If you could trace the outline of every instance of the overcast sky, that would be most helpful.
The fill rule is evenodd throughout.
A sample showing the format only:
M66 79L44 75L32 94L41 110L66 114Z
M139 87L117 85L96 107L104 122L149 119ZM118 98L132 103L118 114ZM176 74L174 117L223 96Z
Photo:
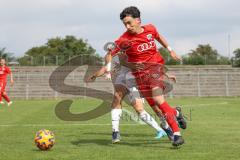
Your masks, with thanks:
M0 48L6 47L7 52L12 52L17 56L22 56L26 51L32 47L42 45L46 43L47 39L59 36L63 37L66 35L73 35L79 38L87 39L90 45L92 45L100 55L104 55L103 45L108 41L112 41L119 37L125 29L122 23L119 19L119 14L125 7L133 5L138 7L141 12L143 24L151 23L155 25L160 33L165 37L171 46L178 54L182 55L197 47L198 44L210 44L223 55L228 56L228 40L230 36L230 52L240 47L240 13L239 8L240 4L240 0L147 0L85 0L87 1L79 0L0 0Z

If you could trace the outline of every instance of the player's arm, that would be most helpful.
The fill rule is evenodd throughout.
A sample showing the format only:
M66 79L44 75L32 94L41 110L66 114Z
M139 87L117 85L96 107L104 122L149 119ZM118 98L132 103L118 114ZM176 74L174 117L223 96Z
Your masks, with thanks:
M105 65L103 66L97 71L86 79L86 82L94 82L98 76L99 77L100 77L109 72L110 72L111 66L111 54L107 53L105 57Z
M10 83L12 86L14 82L13 78L13 75L11 69L7 67L6 68L7 75L8 73L10 76Z
M176 76L172 74L166 73L165 72L165 76L169 79L170 79L176 83Z
M100 69L86 79L86 82L94 82L95 81L97 77L99 77L105 74L107 69L106 70L106 66L102 66Z
M169 51L172 58L178 61L181 60L181 59L169 45L165 38L156 31L156 37L155 37L158 42L165 48Z
M106 54L105 58L105 62L106 72L106 77L105 75L106 79L111 80L111 75L110 70L111 72L111 67L112 55L111 50Z
M11 71L10 76L10 82L12 86L14 84L13 75Z
M144 67L145 66L141 63L132 63L128 62L127 57L127 55L123 53L119 53L121 54L118 54L120 63L122 65L129 68L134 71L137 70L142 70Z

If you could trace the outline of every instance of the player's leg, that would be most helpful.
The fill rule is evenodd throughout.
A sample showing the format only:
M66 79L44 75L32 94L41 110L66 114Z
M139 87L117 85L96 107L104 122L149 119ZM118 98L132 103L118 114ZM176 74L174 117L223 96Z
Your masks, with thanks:
M154 108L153 109L155 112L159 117L159 118L164 116L161 115L161 112L160 112L153 107L156 105L156 104L152 97L152 92L150 87L149 86L141 83L145 81L142 81L139 77L137 80L138 84L138 88L141 92L142 95L147 101L150 106ZM170 140L174 139L173 138L173 136L172 129L167 126L165 131L167 134ZM144 78L142 75L141 78Z
M4 102L2 100L2 93L0 88L0 104L4 104Z
M157 133L155 138L157 139L161 139L160 138L167 135L164 130L160 127L153 117L147 112L145 111L143 103L141 98L135 98L133 102L132 100L132 106L133 106L135 110L138 114L141 120L156 130Z
M173 108L174 109L173 111L176 117L179 127L183 129L186 129L187 125L187 123L182 113L181 108L182 107L177 106L179 107ZM163 114L163 118L161 115L162 114L159 108L157 107L154 108L156 109L154 109L156 113L159 112L159 114L158 114L161 119L161 116L163 121L162 121L163 123L165 118L166 120L166 118ZM149 101L155 101L151 98L150 99L149 97L148 102L150 105ZM161 99L167 103L164 99L164 98L163 94ZM163 124L161 125L165 125L167 128L167 123ZM153 109L154 106L152 106Z
M166 120L173 131L174 133L174 138L173 145L180 145L184 143L184 141L181 136L176 119L177 111L169 106L167 102L166 102L164 98L163 93L164 84L162 80L162 76L159 77L159 75L162 75L161 68L157 69L153 67L152 69L150 65L149 69L141 73L135 75L139 90L141 91L142 95L146 98L153 98L154 102L159 108L162 112L166 119Z
M9 107L12 103L12 102L8 96L7 95L5 91L2 93L2 96L6 101Z
M176 77L166 73L167 69L165 66L163 66L156 64L158 65L153 65L155 66L151 68L150 71L151 74L158 73L156 74L161 76L159 77L152 77L150 78L151 84L152 86L157 87L155 86L160 87L162 93L156 93L158 94L163 95L171 91L172 88L173 90L173 87L171 87L171 83L170 82L168 82L172 80L176 82ZM179 127L183 129L186 129L187 125L186 120L185 120L181 111L181 107L177 107L173 109L175 110L174 112L176 116L178 123ZM162 95L163 101L164 99L164 97ZM163 92L164 90L164 94Z
M172 129L173 130L174 138L173 145L176 146L181 145L185 142L184 141L181 135L180 130L177 123L176 118L177 114L178 114L176 109L170 107L170 106L165 100L163 94L162 89L158 87L154 87L152 90L152 95L153 99L158 106L160 110L161 110L164 115L166 119L166 120Z
M170 141L173 141L174 137L173 132L170 126L169 126L167 121L165 117L161 111L158 107L157 105L153 105L155 106L151 106L151 107L159 118L160 120L160 125L167 134Z
M161 122L160 126L161 126L164 131L166 132L168 137L170 141L173 141L173 132L171 128L168 124L165 118L165 117L161 111L155 103L153 99L154 98L147 97L146 99L148 103L151 107L155 113L159 118Z
M2 96L6 101L9 107L12 103L12 101L10 101L10 100L5 91L5 90L7 83L6 81L3 81L1 85L1 88Z
M176 107L177 113L177 120L180 127L180 128L185 129L187 128L187 123L182 113L181 109L182 108L178 106Z
M135 77L130 73L132 72L128 72L126 75L126 86L129 92L128 96L131 103L135 110L138 114L141 120L143 121L150 126L154 128L157 132L157 134L155 138L159 139L164 136L166 135L165 131L162 129L151 115L145 111L142 98L136 84Z
M2 93L0 91L0 104L4 104L4 102L2 100Z
M122 114L122 112L121 103L123 99L127 92L127 90L124 86L120 85L114 85L115 90L112 103L111 117L112 121L112 143L116 143L120 141L119 122Z
M133 107L138 114L141 120L150 126L154 128L157 132L157 134L155 138L159 139L164 136L166 135L165 131L161 128L155 120L149 113L145 111L142 99L138 90L136 87L131 87L133 88L129 88L129 92L128 96L131 103Z
M164 136L166 135L166 134L163 129L162 129L151 115L145 111L143 103L143 101L139 92L139 91L136 86L137 86L136 84L135 77L130 73L132 72L128 72L125 77L126 77L126 86L129 92L128 96L132 106L133 106L135 110L138 114L141 120L143 121L150 126L154 128L157 132L157 134L155 138L159 139Z
M4 102L2 101L3 87L3 83L4 82L0 81L0 104L4 104Z

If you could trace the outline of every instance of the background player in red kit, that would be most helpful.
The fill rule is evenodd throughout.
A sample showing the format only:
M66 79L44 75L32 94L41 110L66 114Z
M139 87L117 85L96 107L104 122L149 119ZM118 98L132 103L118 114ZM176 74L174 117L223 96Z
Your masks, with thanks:
M10 81L12 86L14 82L13 79L13 78L10 68L9 69L6 65L6 63L5 59L1 59L0 62L0 66L1 64L0 69L0 104L4 104L4 102L2 100L3 97L7 102L7 103L9 107L12 103L6 93L5 88L7 84L7 77L9 73L10 75Z
M181 123L178 124L185 126L182 128L186 128L186 124L181 113L180 108L176 109L169 106L169 104L165 101L164 96L164 83L163 85L161 79L163 76L163 72L164 59L157 50L156 46L155 41L156 40L168 50L174 60L181 60L171 48L163 37L158 33L156 29L152 24L141 26L140 11L135 7L127 7L121 12L120 17L127 30L125 33L118 38L115 42L118 48L111 52L113 57L121 48L128 48L125 52L127 56L129 65L132 64L136 64L133 73L136 79L137 84L138 88L151 106L157 105L164 115L168 123L172 129L174 133L174 137L173 146L183 145L184 141L181 135L176 119Z

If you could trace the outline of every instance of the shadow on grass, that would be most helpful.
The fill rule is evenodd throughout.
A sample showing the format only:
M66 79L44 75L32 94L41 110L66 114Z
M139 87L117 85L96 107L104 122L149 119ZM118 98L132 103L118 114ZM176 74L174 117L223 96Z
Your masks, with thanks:
M131 132L131 134L125 133L120 133L122 137L143 137L141 138L146 137L153 137L156 135L152 134L140 133L136 133L132 134ZM97 132L99 133L93 132L95 133L91 132L86 132L82 134L91 135L103 135L111 137L109 136L111 136L111 132Z
M113 147L125 146L132 147L141 147L160 148L170 148L171 146L171 142L166 138L160 140L156 140L154 139L150 140L135 138L128 138L124 136L120 136L122 137L120 142L116 144L112 144L111 139L112 138L103 139L99 139L93 138L89 139L89 137L86 139L80 139L73 141L71 141L71 144L79 147L82 146L89 146L89 144L94 144L102 146Z
M33 152L40 152L38 153L45 152L50 152L54 150L53 148L52 148L48 150L41 150L37 148L32 149Z
M80 140L71 141L71 144L77 146L83 146L91 144L95 144L99 145L110 146L111 144L109 140L105 139L78 139Z

